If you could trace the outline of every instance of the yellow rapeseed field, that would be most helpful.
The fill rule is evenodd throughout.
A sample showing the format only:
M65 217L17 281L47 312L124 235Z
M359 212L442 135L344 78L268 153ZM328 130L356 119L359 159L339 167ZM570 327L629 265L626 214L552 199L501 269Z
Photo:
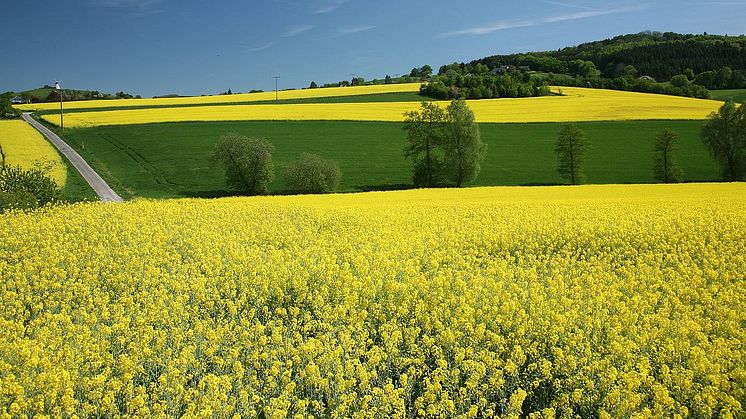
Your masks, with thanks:
M35 162L48 163L51 167L50 176L61 186L65 185L67 174L66 165L54 147L26 122L21 120L6 120L0 122L0 144L7 156L6 163L16 165L27 169L32 167Z
M745 417L746 406L746 184L646 185L428 190L321 196L135 201L119 205L95 203L0 216L0 417L47 415L55 417L345 417L640 417Z
M276 100L275 91L270 92L250 93L227 95L203 96L169 98L96 100L65 102L63 106L67 109L85 109L115 107L160 106L231 103ZM367 95L372 94L418 92L422 83L406 83L402 84L375 85L347 87L290 90L278 91L279 100ZM37 103L14 106L15 108L26 111L59 110L59 103Z
M690 120L703 119L721 106L723 102L680 97L597 89L575 88L562 88L564 96L548 96L535 98L471 100L468 104L475 114L478 123L599 121L616 120ZM341 120L364 121L402 121L404 112L414 110L420 105L416 102L376 102L372 103L326 103L263 105L236 105L125 110L73 113L66 115L65 124L69 127L82 127L170 122L207 121L284 120ZM42 117L49 122L59 125L59 115L51 114ZM442 106L447 106L448 102L437 102Z

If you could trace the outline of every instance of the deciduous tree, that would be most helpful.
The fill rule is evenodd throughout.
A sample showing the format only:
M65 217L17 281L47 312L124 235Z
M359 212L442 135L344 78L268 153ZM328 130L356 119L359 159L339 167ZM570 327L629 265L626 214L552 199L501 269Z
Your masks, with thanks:
M657 134L655 148L654 173L655 179L664 183L674 183L681 182L683 177L683 171L678 165L675 159L674 154L678 137L677 133L670 129L664 129Z
M274 150L273 146L265 140L247 137L235 134L228 134L221 137L214 149L211 158L212 163L224 167L227 185L236 190L252 195L262 195L269 193L269 185L273 176L273 165L271 155Z
M285 187L288 192L297 193L311 193L316 194L333 192L337 190L340 180L340 172L339 167L336 161L327 159L317 155L308 153L303 153L298 158L287 165L284 175Z
M678 74L680 75L673 76L670 81L671 85L675 87L681 88L685 88L689 87L690 83L690 82L687 76L682 74Z
M447 109L448 117L443 144L444 152L444 158L447 175L459 188L463 183L473 181L480 172L481 165L486 153L486 146L481 140L480 132L473 113L464 100L453 100Z
M409 142L404 151L405 158L411 158L414 163L414 186L432 187L436 186L442 181L444 173L444 167L442 155L440 148L443 144L446 127L447 115L445 111L433 102L422 102L419 110L405 112L405 123L404 128L407 132Z
M0 98L0 119L12 119L20 117L21 112L12 107L10 101L4 98Z
M716 112L711 113L708 117L702 131L702 138L705 145L714 159L721 165L723 179L731 181L742 180L746 178L746 110L744 106L737 107L732 101L728 101Z
M559 133L555 148L559 163L558 172L561 176L567 179L574 185L581 183L585 176L583 171L585 154L590 145L583 131L577 125L571 124L562 127Z

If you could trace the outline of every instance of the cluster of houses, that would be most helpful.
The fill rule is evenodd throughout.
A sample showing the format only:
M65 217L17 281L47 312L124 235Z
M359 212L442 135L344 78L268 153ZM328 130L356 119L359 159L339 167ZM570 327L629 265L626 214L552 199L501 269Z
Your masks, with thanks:
M491 70L491 75L501 75L511 73L518 71L529 72L531 67L524 65L520 66L510 65L500 65ZM653 82L656 80L650 76L644 75L638 79Z
M491 72L492 75L502 75L507 73L511 73L517 71L530 71L529 66L524 66L505 65L501 66L496 66Z
M11 104L26 104L31 103L30 99L25 99L20 96L15 96L10 100Z

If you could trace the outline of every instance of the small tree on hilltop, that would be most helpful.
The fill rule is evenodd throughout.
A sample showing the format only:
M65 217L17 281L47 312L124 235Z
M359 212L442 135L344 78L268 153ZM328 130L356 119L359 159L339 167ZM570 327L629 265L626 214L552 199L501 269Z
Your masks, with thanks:
M574 185L580 184L584 177L583 169L585 152L589 148L590 144L582 130L577 125L571 124L563 126L559 133L555 148L556 153L559 161L558 172L561 176L569 180Z
M665 183L672 183L681 182L683 177L683 172L676 162L673 154L676 148L676 144L678 137L677 133L670 129L664 129L656 136L655 151L654 174L656 180Z
M473 181L480 172L481 165L486 153L486 146L481 140L479 128L475 121L474 115L464 100L453 100L447 109L448 119L443 143L444 151L444 159L448 177L460 188L463 183Z
M746 106L736 107L733 101L728 101L718 111L710 114L702 130L702 138L705 145L714 159L721 165L723 178L730 181L742 180L746 174Z
M405 122L404 128L407 132L409 142L404 151L405 158L411 158L414 163L414 185L422 187L433 187L441 183L444 173L444 167L442 153L439 148L443 143L446 127L447 115L445 111L437 105L431 102L422 102L419 110L404 112Z
M265 140L245 137L235 134L229 134L221 137L215 146L211 158L211 162L221 166L225 169L227 185L236 190L252 195L259 195L268 194L269 186L273 176L273 166L271 154L274 150L273 146Z

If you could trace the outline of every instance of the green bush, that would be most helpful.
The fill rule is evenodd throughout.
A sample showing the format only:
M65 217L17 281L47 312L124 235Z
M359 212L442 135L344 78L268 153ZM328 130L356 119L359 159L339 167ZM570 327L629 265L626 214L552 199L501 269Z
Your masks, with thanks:
M414 161L413 168L413 183L415 187L422 188L440 187L445 185L448 169L444 160L436 156L432 156L428 166L426 159L418 159Z
M8 192L0 191L0 213L14 209L34 209L38 207L37 200L31 193L22 191L16 192Z
M17 166L7 165L0 169L0 213L9 209L34 209L50 204L62 202L62 191L54 181L48 175L49 167L37 162L32 168L26 170Z
M214 149L211 158L212 163L224 167L226 175L226 182L228 186L238 191L253 195L266 195L269 191L269 185L272 180L274 168L271 157L274 147L265 140L245 137L237 134L228 134L221 137Z
M287 165L284 176L286 190L291 193L298 193L317 194L333 192L337 190L340 180L340 171L336 161L325 159L320 156L303 152L298 158Z

